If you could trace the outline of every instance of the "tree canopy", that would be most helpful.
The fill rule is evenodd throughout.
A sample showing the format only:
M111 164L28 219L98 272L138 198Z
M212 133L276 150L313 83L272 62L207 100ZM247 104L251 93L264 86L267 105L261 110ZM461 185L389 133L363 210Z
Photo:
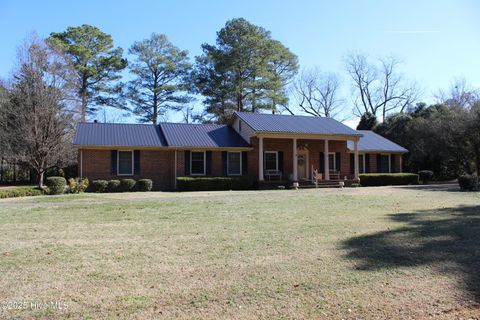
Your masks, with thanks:
M231 20L217 33L216 45L202 44L203 55L197 57L193 80L198 92L205 97L206 112L219 122L225 122L234 111L243 111L258 112L262 110L276 111L278 106L287 104L286 84L296 73L298 69L298 59L292 52L277 40L272 39L270 32L241 18Z
M133 113L140 117L140 122L148 122L157 123L159 115L163 114L169 110L177 111L182 109L186 103L190 102L190 97L185 93L188 89L188 79L191 67L188 57L188 52L181 50L172 44L165 35L153 33L150 38L134 43L128 52L135 56L135 60L131 61L129 68L134 77L128 84L128 88L127 97L133 107Z
M122 108L126 107L118 98L121 88L116 81L121 78L120 72L127 66L127 60L122 57L123 49L119 47L114 47L111 35L105 33L96 27L85 24L77 27L68 27L66 31L62 32L53 32L48 39L49 43L61 49L71 60L76 71L78 80L77 87L78 97L80 101L80 110L81 120L85 121L87 114L91 114L97 111L99 106L109 106Z

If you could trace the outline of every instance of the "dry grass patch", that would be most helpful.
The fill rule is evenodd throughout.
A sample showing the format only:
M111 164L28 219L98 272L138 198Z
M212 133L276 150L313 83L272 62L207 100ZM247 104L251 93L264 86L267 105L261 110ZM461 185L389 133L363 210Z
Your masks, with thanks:
M60 301L69 305L65 310L43 309L4 310L2 316L24 318L195 318L405 318L425 318L433 316L446 319L479 315L479 293L480 195L439 189L384 187L337 190L267 191L253 192L145 193L62 196L0 201L0 301Z

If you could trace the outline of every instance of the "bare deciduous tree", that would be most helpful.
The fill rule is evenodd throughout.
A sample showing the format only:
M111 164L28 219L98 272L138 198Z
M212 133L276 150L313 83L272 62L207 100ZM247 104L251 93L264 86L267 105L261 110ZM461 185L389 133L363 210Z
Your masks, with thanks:
M19 50L18 57L18 68L15 72L10 95L10 100L3 112L0 120L1 124L2 136L18 162L30 168L36 173L39 186L43 187L43 177L45 170L53 166L62 165L69 156L68 151L71 147L71 140L73 129L71 110L68 105L70 94L75 86L71 65L65 57L36 36L31 36Z
M301 111L314 116L338 118L343 110L343 100L339 98L340 82L339 78L336 74L323 72L316 68L309 70L303 70L293 84L293 94ZM286 109L291 113L293 113L291 109Z
M469 85L465 78L455 78L452 83L448 90L439 90L435 96L438 103L444 103L451 106L455 106L464 108L469 109L471 108L480 101L480 90Z
M397 70L400 64L398 60L393 57L379 59L376 64L369 61L367 56L359 54L352 54L347 56L346 61L346 68L352 80L355 91L354 105L356 106L354 110L359 116L367 112L377 116L381 114L383 121L388 113L395 111L402 112L415 101L418 95L418 89L415 83L409 83L404 78Z

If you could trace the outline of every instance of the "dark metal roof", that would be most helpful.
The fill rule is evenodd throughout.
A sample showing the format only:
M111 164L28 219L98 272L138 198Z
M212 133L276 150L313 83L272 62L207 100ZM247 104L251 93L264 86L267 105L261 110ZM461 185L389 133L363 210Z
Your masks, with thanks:
M98 123L79 123L77 126L77 130L73 142L74 145L91 146L108 146L131 147L164 147L168 145L158 125L148 124L120 124Z
M161 123L160 126L169 146L178 147L212 147L216 148L237 147L242 148L251 146L235 131L230 127L226 125L204 124L193 124L171 123Z
M307 116L278 115L240 112L235 112L236 115L250 126L254 131L259 132L291 133L308 134L340 135L359 136L361 134L347 126L331 118Z
M356 130L360 133L364 135L359 139L358 150L361 151L372 151L399 152L404 153L408 152L408 150L391 141L372 131L366 130ZM354 150L354 145L352 141L348 141L347 144L348 149L352 151Z

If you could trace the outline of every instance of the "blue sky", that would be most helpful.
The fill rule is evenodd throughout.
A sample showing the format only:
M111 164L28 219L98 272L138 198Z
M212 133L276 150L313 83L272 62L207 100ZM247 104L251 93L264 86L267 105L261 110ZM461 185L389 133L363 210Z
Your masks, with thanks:
M454 77L465 77L470 84L480 87L480 1L457 0L453 1L425 0L383 1L377 0L353 1L308 1L258 0L224 1L217 0L193 1L79 1L26 1L0 0L0 26L2 43L0 53L0 78L7 78L14 63L17 45L31 32L35 31L42 36L48 36L51 31L63 31L69 26L84 24L94 25L113 36L115 44L126 49L135 41L148 37L152 32L165 33L174 44L189 51L192 58L200 53L200 45L205 42L213 43L218 30L231 18L242 17L271 31L274 38L280 40L298 56L302 67L318 67L323 70L337 72L342 76L347 93L349 87L343 61L347 52L358 51L376 57L394 55L403 61L402 72L411 79L418 81L423 90L424 100L431 101L433 91L448 87ZM178 116L172 115L174 121Z

